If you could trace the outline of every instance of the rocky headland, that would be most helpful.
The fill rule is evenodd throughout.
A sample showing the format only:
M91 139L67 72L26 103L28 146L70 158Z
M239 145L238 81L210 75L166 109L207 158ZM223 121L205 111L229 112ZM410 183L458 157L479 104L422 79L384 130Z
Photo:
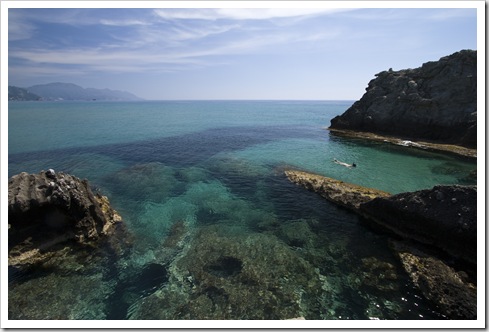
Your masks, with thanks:
M431 189L393 195L384 192L347 183L318 175L300 171L290 170L284 172L289 180L361 215L364 223L376 230L391 234L391 247L399 258L405 270L409 275L414 285L450 319L476 319L477 313L476 275L477 253L477 190L476 186L436 186Z
M434 144L444 144L460 146L471 149L476 149L477 143L477 51L463 50L437 60L425 63L419 68L395 71L391 69L375 74L376 78L370 81L362 98L354 103L345 113L332 119L330 128L333 133L351 134L357 132L369 133L384 136L400 138L405 141L424 141Z

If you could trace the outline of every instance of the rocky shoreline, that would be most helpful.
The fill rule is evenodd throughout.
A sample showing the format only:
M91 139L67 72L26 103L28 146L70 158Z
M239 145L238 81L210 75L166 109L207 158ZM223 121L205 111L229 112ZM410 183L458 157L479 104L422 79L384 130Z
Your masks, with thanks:
M347 253L340 257L335 246L335 239L317 235L318 220L292 220L281 222L269 216L256 225L260 233L243 233L226 224L212 224L193 230L182 220L174 223L165 239L149 261L132 260L131 240L118 213L111 208L107 198L93 193L87 181L59 172L49 170L34 174L20 173L9 180L9 318L14 319L232 319L245 316L251 319L287 319L297 317L309 319L335 319L338 308L334 298L342 293L342 279L353 280L360 297L369 295L361 292L364 287L382 292L396 289L399 276L393 264L375 257L364 257L351 275L328 264L339 260L344 264L354 258ZM400 240L403 234L394 234L391 241L391 246L413 283L428 300L438 307L440 312L450 319L474 319L477 314L476 299L477 287L473 271L444 258L434 249L411 239ZM378 200L389 200L395 195L304 172L286 171L289 179L344 207L363 215L367 205ZM472 233L474 228L465 226L474 211L470 206L459 229ZM448 193L435 194L434 199L456 206ZM298 286L312 296L303 297L296 291ZM310 312L319 305L327 310L323 313ZM370 316L380 315L375 308L369 308ZM464 192L457 205L468 207L463 200ZM40 296L45 306L38 306ZM371 226L380 223L372 219ZM72 298L83 299L72 302Z
M21 173L10 178L8 184L8 273L9 277L8 298L8 314L10 319L106 319L103 299L110 295L111 288L105 276L132 245L132 239L126 229L121 217L111 206L107 197L93 193L87 180L82 180L71 175L49 169L36 174Z
M93 194L87 180L81 180L71 175L62 172L58 173L51 169L35 174L21 173L9 179L8 188L8 223L9 253L8 257L9 265L19 266L41 264L52 257L61 248L68 246L83 246L87 247L96 246L98 242L109 237L118 231L122 226L122 218L110 205L107 197Z
M336 204L347 208L359 214L365 224L378 231L390 233L392 237L391 246L416 287L450 319L477 319L477 288L476 284L477 246L476 186L436 186L432 189L394 195L372 189L301 171L288 170L284 172L290 181L322 196Z
M257 214L259 233L242 233L228 225L199 220L208 224L193 232L185 220L178 220L173 223L166 238L150 260L128 272L126 261L120 259L128 252L132 241L119 214L110 205L108 198L92 192L88 181L50 169L36 174L19 173L8 180L8 221L9 317L16 319L189 319L233 319L238 316L253 319L272 319L303 318L310 308L322 307L330 311L311 318L330 319L336 317L334 297L341 294L317 266L335 269L338 254L330 244L334 240L321 238L315 233L318 220L291 220L281 223L273 215ZM290 181L320 195L326 199L359 215L362 223L377 232L388 234L390 247L415 287L448 319L477 319L477 187L452 185L396 195L297 170L288 170L284 173ZM370 82L365 95L341 116L334 118L329 129L332 135L383 142L414 148L447 152L476 159L476 105L474 68L476 52L463 51L415 69L381 72ZM355 278L358 287L373 287L377 291L388 290L397 279L395 266L372 257L363 257L357 269L366 273L364 278ZM14 285L10 283L11 277L25 280ZM342 270L337 270L338 280L346 278ZM199 219L213 218L207 210ZM36 271L36 278L24 277L32 271ZM68 306L72 298L84 299ZM38 297L49 310L39 306ZM307 297L296 291L298 286L305 293ZM238 207L238 203L231 200L229 204Z
M411 141L396 137L381 135L369 132L365 132L343 129L330 128L328 129L332 135L343 137L388 143L400 146L408 147L425 150L439 152L448 153L464 157L473 158L477 158L477 150L457 145L436 143L420 141Z
M477 315L477 186L436 186L431 189L393 195L314 174L289 169L285 174L290 181L320 195L333 203L349 209L360 215L363 223L374 230L390 234L391 246L415 286L449 319L476 319ZM332 119L329 129L331 135L348 138L388 143L410 148L444 152L470 158L477 158L477 70L477 51L463 50L438 60L426 63L418 68L395 71L391 69L375 74L376 78L370 81L364 95L342 114Z
M304 187L309 190L317 193L328 200L333 202L339 205L359 213L361 204L368 202L377 197L387 197L391 195L386 192L375 189L364 187L334 179L306 172L294 170L286 170L285 174L290 181Z
M347 130L357 132L366 132L384 136L393 136L406 140L431 142L437 144L446 144L462 146L472 149L477 148L477 52L472 50L463 50L437 60L425 63L419 68L395 71L391 69L375 74L376 78L370 81L363 96L341 115L332 119L330 129Z

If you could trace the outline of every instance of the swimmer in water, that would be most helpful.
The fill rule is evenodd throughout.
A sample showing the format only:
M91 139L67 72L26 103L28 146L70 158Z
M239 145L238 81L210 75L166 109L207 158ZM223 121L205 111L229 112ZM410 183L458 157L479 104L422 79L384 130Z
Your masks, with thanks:
M343 162L341 162L336 159L333 160L333 161L338 164L346 167L351 168L356 167L356 164L354 163L350 164Z

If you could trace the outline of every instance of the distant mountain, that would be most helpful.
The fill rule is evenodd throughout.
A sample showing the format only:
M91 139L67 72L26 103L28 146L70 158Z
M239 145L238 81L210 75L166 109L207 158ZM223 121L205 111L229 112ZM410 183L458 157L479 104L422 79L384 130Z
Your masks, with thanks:
M8 86L8 100L11 101L35 101L43 99L38 95L34 94L23 88L18 87L14 86Z
M110 101L129 101L144 100L128 92L115 90L106 89L84 88L71 83L48 83L50 84L36 85L26 88L29 92L34 93L42 97L43 100L68 100L72 101L77 100L87 100Z

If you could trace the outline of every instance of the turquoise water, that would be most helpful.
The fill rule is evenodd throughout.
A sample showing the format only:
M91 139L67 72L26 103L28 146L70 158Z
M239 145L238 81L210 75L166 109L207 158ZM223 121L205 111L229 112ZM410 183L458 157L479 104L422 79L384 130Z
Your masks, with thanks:
M8 176L24 171L33 173L50 168L88 179L93 187L109 197L112 204L120 213L134 237L134 246L130 253L109 267L95 264L94 271L86 280L97 281L97 288L91 284L74 290L67 282L54 281L58 292L82 292L80 304L65 314L70 319L240 319L257 318L279 319L301 316L311 319L443 319L413 288L388 246L388 238L362 226L358 217L288 182L282 171L288 168L300 169L393 193L429 188L437 184L457 184L474 183L468 174L476 168L475 162L451 156L380 143L373 143L331 136L326 129L332 117L344 112L353 102L346 101L153 101L147 102L25 102L9 103ZM59 297L56 303L50 302L41 309L33 303L30 317L51 317L51 310L69 300ZM9 296L53 275L12 282ZM333 158L358 165L356 169L347 169L332 162ZM170 240L178 227L186 230L177 245ZM263 295L241 302L235 299L258 293ZM306 282L303 275L318 283ZM128 281L138 279L137 285Z

